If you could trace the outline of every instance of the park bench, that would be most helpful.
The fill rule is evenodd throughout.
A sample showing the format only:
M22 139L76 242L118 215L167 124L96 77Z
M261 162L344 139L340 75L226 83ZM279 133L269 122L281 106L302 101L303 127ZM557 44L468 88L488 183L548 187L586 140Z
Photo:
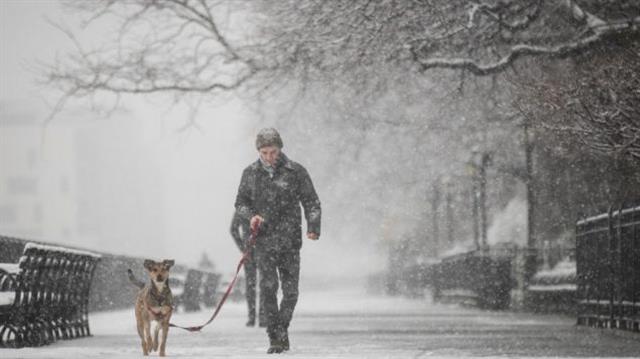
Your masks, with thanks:
M28 242L24 247L22 255L17 263L0 263L0 347L17 347L46 345L58 339L70 339L79 337L90 336L88 317L89 292L94 271L100 256L94 253Z
M537 312L548 312L575 313L576 309L576 262L566 259L556 264L553 269L544 269L537 272L531 279L525 294L525 307Z
M215 273L193 269L189 269L185 272L178 272L170 276L170 284L174 297L175 305L181 307L187 312L197 311L201 309L201 303L210 308L215 305L217 296L216 289L217 289L220 275Z
M216 295L219 282L220 282L220 274L209 272L207 272L203 284L203 304L207 307L214 307L217 303L218 296Z
M428 271L425 275L431 282L434 300L439 301L452 301L466 303L471 303L481 308L494 309L507 309L510 304L510 292L515 285L512 274L513 249L507 248L496 248L489 250L477 250L453 255L443 258L440 262L429 267Z

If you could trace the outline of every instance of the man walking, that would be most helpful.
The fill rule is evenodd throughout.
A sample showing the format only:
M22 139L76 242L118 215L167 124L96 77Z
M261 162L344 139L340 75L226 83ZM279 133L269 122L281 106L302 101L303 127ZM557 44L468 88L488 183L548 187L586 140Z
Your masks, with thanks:
M246 326L251 327L255 326L256 318L257 266L257 257L255 254L255 248L250 248L247 260L244 265L245 278L246 282L245 293L246 299L248 306L248 319ZM250 232L249 221L245 219L235 212L232 219L230 230L231 235L240 251L244 252L249 239ZM258 321L260 327L266 327L266 319L264 313L263 301L261 299L258 305L259 316ZM262 291L260 297L263 298Z
M264 296L264 305L267 318L267 333L271 342L267 353L280 353L289 349L288 329L298 298L298 287L300 267L300 249L302 244L301 217L301 203L307 223L307 239L316 240L320 237L321 211L320 202L308 173L304 167L292 161L281 151L283 143L278 132L272 128L266 128L259 132L256 139L256 147L259 153L259 159L244 170L235 203L237 213L249 221L251 229L259 229L256 249L261 278L260 289ZM280 305L276 302L279 280L281 281L282 299Z

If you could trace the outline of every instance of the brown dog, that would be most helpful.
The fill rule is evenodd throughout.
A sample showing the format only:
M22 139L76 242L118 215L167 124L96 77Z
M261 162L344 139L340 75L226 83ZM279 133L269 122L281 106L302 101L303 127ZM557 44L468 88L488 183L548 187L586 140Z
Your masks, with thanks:
M137 280L129 269L129 277L130 281L141 289L136 297L135 312L137 324L137 328L141 341L143 355L147 356L150 352L159 350L159 356L165 356L165 351L170 319L173 309L173 298L168 283L170 267L174 265L174 260L164 260L161 262L156 262L152 260L144 260L144 267L148 272L151 279L149 283L145 284ZM151 336L151 321L157 321L153 337L153 340ZM161 342L158 341L158 335L162 328L162 333Z

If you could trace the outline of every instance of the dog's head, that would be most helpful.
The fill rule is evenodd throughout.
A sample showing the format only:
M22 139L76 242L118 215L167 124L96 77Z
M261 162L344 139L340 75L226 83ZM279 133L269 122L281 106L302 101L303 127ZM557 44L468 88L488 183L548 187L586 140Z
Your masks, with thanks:
M144 261L144 267L148 272L151 278L154 282L159 283L164 282L168 280L170 268L174 265L175 261L173 260L164 260L161 262L157 262L153 260L148 259Z

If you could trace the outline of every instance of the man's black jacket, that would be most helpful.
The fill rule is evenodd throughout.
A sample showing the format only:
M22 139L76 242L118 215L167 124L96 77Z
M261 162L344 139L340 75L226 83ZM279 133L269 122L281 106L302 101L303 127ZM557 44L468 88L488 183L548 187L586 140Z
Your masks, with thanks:
M236 210L238 214L248 220L255 215L261 215L265 220L259 234L257 248L267 250L299 250L302 244L301 217L300 203L303 206L307 225L307 231L320 235L321 213L321 205L309 175L305 168L301 165L288 159L282 152L275 166L273 178L258 159L244 170L235 203Z
M230 229L230 233L240 251L244 252L247 242L249 238L250 230L249 221L235 212L232 218Z

